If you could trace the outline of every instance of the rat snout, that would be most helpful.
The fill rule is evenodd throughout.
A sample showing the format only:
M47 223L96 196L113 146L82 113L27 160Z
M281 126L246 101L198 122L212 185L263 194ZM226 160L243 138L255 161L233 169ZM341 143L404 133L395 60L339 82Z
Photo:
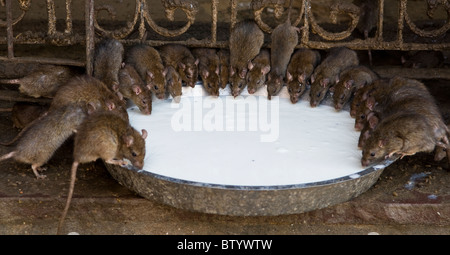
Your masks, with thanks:
M335 109L336 111L340 111L342 109L343 105L339 103L335 104Z
M317 102L313 100L310 101L310 106L314 108L317 107Z
M135 161L133 164L134 167L140 170L144 168L143 167L144 163L140 161Z
M248 92L249 94L253 94L257 91L253 88L248 88Z
M299 101L299 96L297 95L291 95L290 98L291 103L295 104L296 103Z
M356 114L356 109L355 111L354 109L350 111L350 116L353 118L355 118Z
M193 81L189 82L188 81L188 86L192 87L193 89L195 86L195 82Z
M369 160L365 160L364 158L362 159L361 160L361 164L363 167L367 167L370 163L370 161Z
M356 131L361 131L363 128L363 124L359 122L356 122L354 127Z
M156 97L159 99L164 99L165 98L165 94L163 93L160 93L156 94Z

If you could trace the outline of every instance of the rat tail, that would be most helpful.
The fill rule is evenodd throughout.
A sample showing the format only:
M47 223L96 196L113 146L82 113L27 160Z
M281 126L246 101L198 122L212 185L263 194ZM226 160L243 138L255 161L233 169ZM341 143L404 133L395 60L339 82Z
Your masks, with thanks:
M61 229L63 225L65 219L72 199L75 183L76 178L76 174L79 163L80 162L74 161L72 165L71 172L71 179L70 183L69 192L67 198L66 204L61 217L58 225L57 232L58 235L61 234Z
M13 151L0 157L0 161L1 161L14 157L16 155L16 151Z
M0 83L3 84L18 84L16 85L20 84L20 79L0 79Z

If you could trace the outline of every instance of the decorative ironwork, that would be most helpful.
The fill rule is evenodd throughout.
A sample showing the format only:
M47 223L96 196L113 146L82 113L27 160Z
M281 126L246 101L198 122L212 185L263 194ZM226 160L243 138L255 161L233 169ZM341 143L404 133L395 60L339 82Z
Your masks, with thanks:
M97 39L95 35L102 37L109 36L120 40L126 44L132 44L140 42L155 46L170 43L178 43L196 47L227 47L227 40L217 41L217 33L219 0L211 0L211 35L206 38L191 38L180 40L173 40L176 36L184 35L193 25L199 12L199 5L197 0L160 0L165 12L165 16L169 23L175 21L174 14L176 10L181 10L186 16L186 23L181 27L174 29L168 29L157 24L150 14L148 0L135 0L135 6L131 21L127 21L125 26L111 30L103 27L97 20L98 14L103 11L107 12L110 18L114 18L116 12L112 6L108 5L94 6L94 0L85 0L85 33L74 32L72 13L72 0L65 0L66 14L64 31L58 31L56 25L57 19L55 13L55 0L46 0L48 24L46 33L29 31L19 33L14 35L13 28L22 21L32 4L32 0L16 0L20 9L20 15L12 18L12 0L0 0L1 5L6 9L6 20L0 20L0 28L6 28L6 36L0 38L0 44L8 45L8 56L0 56L0 60L18 62L38 62L86 66L89 74L91 68L93 47ZM427 7L426 14L432 19L437 8L444 8L447 13L447 20L441 27L430 30L421 28L412 21L407 11L408 0L398 0L399 11L396 34L388 40L384 37L384 31L383 27L385 0L377 0L378 8L378 17L375 35L364 39L354 35L355 29L360 21L360 8L354 4L337 0L330 7L329 19L336 24L338 15L349 16L350 23L344 31L336 32L328 31L324 25L317 22L314 11L311 5L312 0L293 0L297 15L291 17L293 26L303 26L298 46L319 49L326 49L338 46L345 46L358 50L441 50L450 49L450 40L434 42L430 40L426 41L427 38L449 37L448 32L450 28L450 0L427 0ZM19 58L14 56L14 44L47 44L65 46L78 44L86 46L86 62L63 59L49 59L26 57ZM272 9L274 17L280 22L285 22L280 18L286 15L288 0L251 0L250 11L258 24L265 33L272 33L273 27L263 22L264 10ZM240 0L230 0L231 15L228 23L231 29L237 21L237 6ZM167 40L148 40L146 36L149 29ZM422 42L409 41L404 38L406 32L426 40Z

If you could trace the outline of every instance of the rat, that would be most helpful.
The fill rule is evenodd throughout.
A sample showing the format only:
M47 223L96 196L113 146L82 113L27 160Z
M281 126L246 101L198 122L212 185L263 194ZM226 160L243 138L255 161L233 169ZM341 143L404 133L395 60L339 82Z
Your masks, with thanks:
M181 99L182 91L182 82L180 74L176 71L174 67L168 65L167 70L168 70L166 76L166 94L169 93L172 97L174 101L174 102L179 103Z
M290 21L293 0L290 0L290 2L286 21L282 24L278 25L272 32L271 37L271 69L268 75L267 89L268 95L268 99L270 100L272 96L278 94L282 87L285 81L286 71L293 52L298 43L298 34L301 30L300 28L292 26Z
M54 153L77 129L85 119L88 113L79 105L68 105L51 110L45 115L34 121L18 135L14 147L12 151L0 157L0 161L11 158L20 162L30 164L34 174L39 179L44 179L46 175L42 175L38 172L45 170L42 166L52 157Z
M162 59L165 66L172 66L177 70L180 75L182 80L190 87L194 87L197 81L198 77L198 66L199 60L195 58L190 50L186 46L178 44L167 44L159 47L160 54Z
M339 81L336 85L332 87L332 91L334 92L333 97L334 106L337 111L341 110L345 104L349 101L354 92L359 89L366 85L371 84L374 80L378 79L378 75L366 66L357 66L345 69L340 75Z
M124 66L123 62L124 52L124 47L118 40L110 38L105 38L98 43L95 48L94 54L93 75L96 78L100 80L104 83L111 89L117 88L119 84L119 79L118 74L120 69Z
M246 78L247 88L249 94L253 94L259 89L265 85L266 81L266 77L271 68L270 65L270 53L268 49L261 49L259 54L252 60L248 64L248 70Z
M367 121L364 123L364 127L362 128L358 142L358 148L361 149L364 147L365 143L372 133L380 121L380 119L377 113L373 112L370 112L367 117Z
M399 104L402 104L410 99L419 99L419 96L424 98L427 102L434 102L433 98L424 84L416 80L397 77L390 79L388 83L382 83L376 86L367 96L366 102L357 109L357 113L355 119L355 129L360 130L366 120L366 116L370 111L374 111L384 115L388 112L397 109ZM432 107L433 103L429 106Z
M0 83L13 84L19 84L19 91L24 94L33 97L37 98L42 97L53 98L59 88L66 83L72 78L80 73L79 69L66 66L56 65L41 65L36 68L29 74L21 78L17 79L4 79L0 80Z
M203 48L196 48L191 51L194 57L199 60L198 69L198 73L200 74L205 90L212 96L219 96L220 70L220 62L219 57L215 49Z
M311 76L310 101L311 107L317 107L320 103L325 97L330 87L336 84L339 80L339 76L342 71L349 67L359 65L359 61L356 52L345 47L340 47L331 49L329 53L325 59L316 68Z
M146 115L150 115L152 110L152 93L148 87L144 83L136 71L133 66L126 64L123 68L119 70L118 76L119 80L118 88L117 90L122 94L124 98L127 98L133 102L139 108L140 112Z
M378 16L379 10L377 1L369 0L355 0L354 2L360 9L360 18L356 28L363 36L366 41L369 37L369 33L377 26L378 20ZM369 63L372 67L372 55L371 50L368 50Z
M11 117L13 123L13 127L20 129L24 128L33 121L41 116L47 112L49 108L49 105L39 105L20 102L16 102L13 106L12 108Z
M220 85L223 90L227 85L229 82L229 75L230 57L230 53L228 49L220 49L217 54L218 54L220 62Z
M146 151L145 146L145 140L148 134L144 128L141 134L126 121L115 113L102 111L91 114L82 124L79 128L74 140L73 161L71 169L71 176L70 185L65 207L58 225L58 232L59 234L70 205L75 184L77 168L79 164L91 162L101 159L108 164L112 164L135 169L142 169L144 165L144 160Z
M317 65L320 63L321 57L319 52L314 50L306 49L300 49L295 51L291 57L290 61L287 68L286 77L288 88L288 92L290 96L290 101L295 104L304 93L306 90L307 84L309 84L309 79Z
M125 119L128 120L128 114L126 110L126 106L121 93L112 91L101 81L89 75L80 75L82 76L77 76L72 79L65 85L61 87L55 95L50 106L50 110L71 104L78 104L85 108L88 103L95 105L96 109L102 109L116 112Z
M130 65L134 67L145 83L148 88L155 94L158 99L164 99L165 95L165 78L167 70L164 66L162 61L162 57L158 51L154 48L150 46L143 44L138 44L128 49L125 55L125 63Z
M229 40L230 62L230 72L231 76L235 74L239 75L241 79L245 79L248 69L248 62L257 56L264 42L264 34L255 21L251 20L244 20L235 24L235 25L231 32Z
M396 154L402 157L410 155L413 155L418 152L431 152L439 142L435 139L425 117L416 113L405 113L399 112L399 113L392 115L387 118L382 120L372 134L367 140L363 148L361 163L363 167L369 166L371 164L390 157Z
M230 61L230 66L229 70L230 78L230 86L232 94L235 97L239 95L243 90L246 84L245 80L248 70L248 63L258 55L264 42L264 34L254 20L244 20L235 24L231 32L229 39Z

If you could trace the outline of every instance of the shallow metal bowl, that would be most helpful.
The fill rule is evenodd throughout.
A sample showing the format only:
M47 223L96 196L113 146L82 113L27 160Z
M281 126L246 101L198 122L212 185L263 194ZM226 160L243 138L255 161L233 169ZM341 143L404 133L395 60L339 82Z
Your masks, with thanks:
M342 177L324 181L291 185L269 186L247 186L214 184L182 180L145 171L132 170L118 166L106 164L108 171L119 183L145 198L182 209L200 212L224 215L247 216L279 215L301 213L326 207L347 201L361 194L370 188L377 180L385 168L398 158L394 158L369 167L357 173ZM331 105L330 96L322 103ZM301 100L308 100L307 96Z

